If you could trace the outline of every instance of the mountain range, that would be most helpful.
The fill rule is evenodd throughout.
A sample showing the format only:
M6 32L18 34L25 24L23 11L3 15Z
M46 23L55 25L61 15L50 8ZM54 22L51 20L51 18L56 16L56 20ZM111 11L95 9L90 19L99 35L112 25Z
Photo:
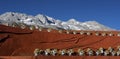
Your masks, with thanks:
M7 12L0 15L0 24L3 24L8 23L11 27L13 23L23 23L27 25L40 26L44 27L45 28L61 29L70 30L87 30L102 31L110 31L115 29L110 28L99 23L95 21L92 21L80 22L73 18L74 19L70 19L67 21L62 21L58 19L55 19L46 15L41 14L35 15L37 16L29 15L28 15L24 13L11 12Z

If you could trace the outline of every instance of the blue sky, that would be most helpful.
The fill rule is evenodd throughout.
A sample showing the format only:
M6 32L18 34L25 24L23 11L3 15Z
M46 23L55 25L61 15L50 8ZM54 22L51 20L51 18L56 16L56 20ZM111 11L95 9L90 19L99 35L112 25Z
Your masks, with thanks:
M40 13L41 14L47 15L51 17L55 17L53 18L58 19L65 21L66 21L71 18L74 18L78 20L79 21L96 21L102 24L112 28L120 30L120 22L119 24L120 20L120 0L0 0L0 14L7 12L17 12L24 13L32 15L36 15Z

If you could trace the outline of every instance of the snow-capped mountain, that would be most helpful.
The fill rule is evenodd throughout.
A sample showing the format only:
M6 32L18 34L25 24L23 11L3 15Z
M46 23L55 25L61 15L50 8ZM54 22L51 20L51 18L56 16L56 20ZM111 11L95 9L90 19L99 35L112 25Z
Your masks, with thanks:
M0 24L2 24L9 23L7 24L12 25L12 23L23 23L27 25L41 26L46 28L50 28L48 27L55 29L59 29L74 30L90 30L103 31L114 30L110 28L98 23L99 22L93 21L80 22L75 19L70 19L67 21L63 21L56 19L53 18L45 15L39 14L35 16L29 15L22 13L8 12L7 12L1 15L0 16Z

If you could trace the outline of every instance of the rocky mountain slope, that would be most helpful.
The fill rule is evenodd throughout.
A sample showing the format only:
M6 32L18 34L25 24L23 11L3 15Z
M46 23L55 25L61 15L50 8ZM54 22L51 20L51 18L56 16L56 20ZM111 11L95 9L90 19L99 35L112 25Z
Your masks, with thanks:
M8 12L5 13L0 15L0 24L6 24L6 23L10 25L8 26L12 26L13 23L18 23L16 24L23 23L27 25L41 26L45 28L61 29L72 30L90 30L101 31L105 31L114 30L110 28L98 23L99 22L93 21L80 22L75 19L70 19L67 21L63 21L56 19L53 18L45 15L39 14L35 16L29 15L22 13Z

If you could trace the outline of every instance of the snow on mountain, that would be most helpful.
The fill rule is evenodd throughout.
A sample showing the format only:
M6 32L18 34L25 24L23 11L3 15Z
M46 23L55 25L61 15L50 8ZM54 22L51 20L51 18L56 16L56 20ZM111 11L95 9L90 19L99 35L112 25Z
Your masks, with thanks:
M98 23L99 22L93 21L88 21L83 23L80 25L88 27L90 30L104 30L102 31L110 30L110 28Z
M67 20L69 21L64 22L66 21L62 21L57 19L57 20L51 17L45 15L39 14L35 16L29 15L22 13L8 12L5 13L1 15L0 16L0 24L3 24L8 23L11 27L12 23L16 22L14 23L23 23L27 25L41 26L47 28L59 29L74 30L94 30L98 31L96 30L103 31L114 30L110 28L98 23L99 22L93 21L80 22L75 19L72 19L74 18Z
M80 24L80 22L78 21L75 20L77 19L70 19L66 22L69 24L73 25Z

